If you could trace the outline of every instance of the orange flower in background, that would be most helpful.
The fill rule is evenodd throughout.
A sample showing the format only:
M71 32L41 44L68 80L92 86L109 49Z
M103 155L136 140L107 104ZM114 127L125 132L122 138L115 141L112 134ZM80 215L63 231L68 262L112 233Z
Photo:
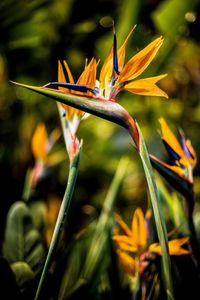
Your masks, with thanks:
M193 170L196 165L197 161L197 156L195 151L192 145L190 140L186 138L183 132L180 133L181 137L181 144L179 142L174 134L168 126L164 118L160 118L159 120L161 127L161 134L163 143L169 155L171 161L169 164L164 162L156 157L152 155L150 156L152 164L157 171L176 189L181 192L185 196L191 198L193 194Z
M195 166L197 162L197 158L196 153L194 149L191 144L191 141L188 139L186 139L183 132L181 132L181 138L182 146L179 142L173 133L168 126L166 120L165 122L164 118L160 118L159 120L161 127L162 140L174 164L170 166L171 170L178 174L178 175L182 176L186 178L191 182L193 182L193 178L192 171Z
M49 136L48 136L46 128L44 123L39 123L36 128L33 135L31 143L32 152L36 161L41 161L46 164L50 164L54 162L55 156L49 154L53 146L54 145L61 135L61 133L59 129L54 129Z
M146 263L143 260L145 254L156 253L154 254L162 255L160 243L154 243L149 245L147 232L148 234L147 224L146 224L144 215L141 209L137 208L133 214L132 223L130 229L128 226L119 215L116 215L116 221L119 227L123 234L119 234L117 233L113 235L113 239L116 243L117 247L117 253L119 256L120 261L125 270L133 275L134 275L137 268L142 274ZM191 253L186 249L181 247L186 244L189 240L188 236L183 238L175 239L168 242L169 252L170 255L183 255ZM138 261L139 265L140 266L136 266L137 261ZM136 257L139 259L136 261Z
M52 166L58 163L64 159L65 157L63 151L58 151L54 153L51 153L52 148L61 135L61 133L59 129L54 129L49 136L48 136L46 128L44 123L39 123L36 128L33 135L31 143L31 147L33 155L35 159L35 165L32 171L32 183L34 187L40 178L47 167Z

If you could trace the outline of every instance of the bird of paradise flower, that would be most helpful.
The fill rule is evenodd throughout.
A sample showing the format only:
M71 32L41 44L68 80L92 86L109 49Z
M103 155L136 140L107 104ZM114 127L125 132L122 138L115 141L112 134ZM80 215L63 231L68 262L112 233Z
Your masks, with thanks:
M187 198L192 200L189 202L193 202L193 186L194 182L193 175L193 170L196 165L197 161L197 156L195 151L192 145L190 140L185 137L183 131L181 131L181 145L176 137L167 124L164 118L160 118L159 120L161 127L161 134L163 143L169 155L171 161L172 162L168 164L164 162L156 157L152 155L150 156L152 164L157 171L166 178L167 181L177 190L183 194Z
M113 235L113 239L116 243L117 249L117 254L119 258L119 261L123 268L125 272L129 274L134 278L138 272L139 275L142 282L145 277L144 275L146 270L150 263L156 259L153 255L157 255L161 256L162 252L161 247L159 243L154 243L150 244L148 240L149 231L148 224L145 220L143 211L138 207L133 214L131 228L124 222L120 215L116 214L116 221L119 227ZM180 238L168 241L169 253L171 255L186 255L190 253L189 249L182 247L187 245L189 240L189 236ZM143 282L144 290L146 294L146 286L145 282Z

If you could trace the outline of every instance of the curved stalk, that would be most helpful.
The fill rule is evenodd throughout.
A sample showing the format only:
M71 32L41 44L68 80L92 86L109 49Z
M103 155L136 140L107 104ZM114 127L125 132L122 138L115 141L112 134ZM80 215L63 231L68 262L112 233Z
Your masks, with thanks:
M143 167L147 181L148 188L149 190L151 203L154 216L155 223L159 241L161 247L162 253L161 259L162 263L162 268L164 283L166 290L167 295L167 299L170 300L174 299L173 292L173 288L171 272L171 264L169 252L167 233L165 221L162 215L162 209L159 203L159 198L157 189L153 173L153 170L150 162L149 155L147 151L143 136L137 123L137 125L139 136L139 151L138 151ZM130 128L129 132L132 137L132 125L130 122Z
M79 151L72 162L70 166L68 180L65 192L63 199L58 216L54 231L52 238L47 256L43 270L34 300L37 300L44 299L43 295L48 277L49 271L51 267L57 248L63 228L66 222L69 209L74 190L75 185L78 173L80 161L81 148L81 146Z

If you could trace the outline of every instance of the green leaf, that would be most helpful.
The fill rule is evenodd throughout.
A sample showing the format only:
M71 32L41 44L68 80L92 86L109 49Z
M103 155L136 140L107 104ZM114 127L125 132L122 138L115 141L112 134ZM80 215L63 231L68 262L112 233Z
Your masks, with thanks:
M89 228L93 230L88 237L88 231L87 234L87 240L77 241L78 245L76 244L70 257L63 280L59 294L59 300L66 299L81 289L85 285L90 284L90 293L92 288L94 290L95 285L99 283L102 272L102 270L107 264L106 260L108 251L108 247L110 247L111 226L113 222L113 218L111 218L112 210L117 197L118 192L124 177L124 176L128 162L127 158L122 158L119 164L109 189L105 200L103 206L101 213L95 227ZM83 241L88 243L84 245L87 249L86 258L83 266L81 262L83 255Z
M111 215L113 206L117 196L120 187L123 180L127 165L128 161L123 158L120 162L117 169L109 189L105 200L103 206L102 211L99 218L91 245L88 254L82 274L82 277L87 280L87 281L91 279L94 273L96 268L99 264L99 261L103 258L105 245L107 241L110 230L110 224L112 220Z
M159 160L153 156L150 156L151 161L152 165L168 182L172 187L178 191L183 195L189 198L192 198L193 194L193 184L186 179L180 176L179 175L168 168Z
M152 16L154 22L159 31L166 36L171 36L175 37L175 35L181 33L182 26L186 25L187 22L185 16L188 11L192 11L194 9L198 2L198 0L187 1L177 0L169 0L161 3L158 7L153 13Z
M59 243L62 231L67 219L69 209L74 191L74 190L79 169L82 146L82 142L80 145L79 151L73 159L70 165L69 174L66 188L65 192L59 212L54 230L50 245L45 262L44 266L39 283L36 293L35 300L42 299L45 289L48 278L49 271L50 269L57 250L58 243Z
M2 295L6 295L6 299L10 299L21 300L21 294L18 286L16 280L15 275L12 270L8 262L5 258L1 257L0 258L0 280L1 278L0 285L0 294Z
M162 213L162 208L160 204L159 197L156 184L154 177L153 170L150 161L149 157L143 137L141 130L138 125L138 130L140 139L140 143L139 152L143 166L149 190L150 198L151 203L154 216L155 223L157 231L158 237L162 252L161 261L162 259L162 266L163 278L165 286L167 297L168 300L174 299L173 294L173 288L171 270L171 263L169 253L167 233L165 221L164 217Z
M60 102L66 105L73 107L102 118L117 124L127 129L131 129L132 130L131 134L133 139L135 143L136 148L138 148L138 135L137 128L134 121L126 110L122 106L115 102L92 97L79 96L48 88L44 87L39 87L22 84L11 81L13 83L19 86L35 92L43 95ZM131 126L129 125L131 121Z
M24 202L18 201L11 206L7 216L7 219L5 232L5 236L3 244L3 255L9 262L11 264L18 262L26 262L34 273L36 274L40 273L44 262L45 256L45 251L44 246L42 242L40 234L34 226L32 216L29 208Z
M32 283L35 277L35 274L30 267L26 262L20 262L20 261L11 264L11 268L13 271L15 275L16 280L18 285L19 286L22 293L27 290L27 289Z

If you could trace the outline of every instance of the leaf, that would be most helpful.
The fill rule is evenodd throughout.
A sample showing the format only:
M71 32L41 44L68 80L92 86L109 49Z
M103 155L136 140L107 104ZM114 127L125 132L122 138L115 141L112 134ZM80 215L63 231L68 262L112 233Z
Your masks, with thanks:
M35 277L35 276L34 272L33 272L28 264L24 262L16 262L12 264L11 263L11 268L13 271L15 275L16 280L18 285L19 286L22 293L27 290L27 288L30 284L31 286L33 281Z
M172 187L178 191L183 195L190 199L192 199L193 191L193 184L191 183L186 179L185 179L174 172L168 168L165 167L165 165L153 156L150 156L152 166L163 176Z
M141 130L138 125L138 129L140 140L140 145L139 152L143 166L149 190L150 198L151 203L156 227L159 241L162 251L162 257L161 255L163 278L165 287L168 300L174 299L173 294L173 289L171 269L171 263L169 253L167 233L165 221L159 201L158 191L154 177L152 168L149 157L143 137Z
M99 98L74 95L69 93L63 93L65 92L44 87L40 87L27 85L11 81L14 84L24 88L30 90L48 97L54 100L70 106L75 108L102 118L117 124L127 129L131 128L129 123L131 120L132 129L133 133L132 136L136 146L138 145L138 135L137 130L135 125L134 127L134 121L126 110L122 106L117 103L113 101L106 100Z
M175 37L177 35L176 34L180 33L181 27L182 26L186 25L186 22L185 15L188 11L192 11L194 9L198 2L197 0L188 1L176 0L169 0L161 3L155 11L153 12L152 17L156 26L160 32L166 36L171 36Z
M90 280L94 273L97 266L99 266L99 262L102 258L104 253L104 248L107 241L110 230L109 225L110 227L112 209L114 204L120 187L123 180L127 165L128 161L126 159L122 158L119 164L105 199L101 213L97 223L93 238L83 270L83 276L86 280Z
M21 299L21 294L18 286L13 272L8 262L5 258L1 257L0 258L0 295L6 295L7 300L8 299L12 299L19 300Z
M45 255L45 251L44 246L42 242L40 234L34 226L32 216L29 208L24 202L18 201L11 206L7 216L7 219L5 232L5 236L3 244L3 254L10 264L18 262L23 262L27 263L35 275L41 272L41 269L44 263Z
M105 200L103 206L101 213L97 222L93 228L92 226L92 235L90 231L90 236L88 236L88 231L86 236L87 240L81 240L75 246L70 257L68 265L66 269L66 274L63 278L63 282L61 284L61 288L59 294L59 300L66 299L83 288L88 287L87 284L89 285L88 292L87 293L91 292L91 289L94 289L96 283L99 282L99 275L102 276L102 268L104 268L106 263L106 255L109 245L108 245L110 237L111 231L110 233L112 219L111 216L113 207L120 187L123 180L127 165L128 161L124 158L122 158L119 164L111 184ZM87 250L85 261L83 266L81 263L83 252L83 246L86 246ZM86 242L86 245L82 244Z
M40 231L44 229L44 217L46 209L46 206L44 201L40 200L38 201L29 201L28 205L30 209L32 217L33 223L37 230Z

